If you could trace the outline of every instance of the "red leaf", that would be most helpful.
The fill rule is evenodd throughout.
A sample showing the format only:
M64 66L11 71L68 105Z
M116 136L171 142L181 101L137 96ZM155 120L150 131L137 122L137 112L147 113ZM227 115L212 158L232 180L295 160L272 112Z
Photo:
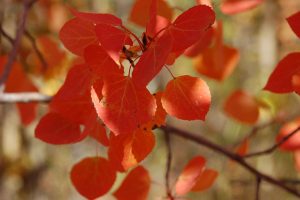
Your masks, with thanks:
M121 30L115 27L108 25L102 24L98 24L100 25L96 25L96 33L99 40L102 46L115 61L119 61L120 53L120 52L125 44L128 45L133 45L133 43L129 36L126 34Z
M91 112L90 117L88 117L86 121L84 130L83 134L91 136L94 139L100 143L105 146L107 146L109 145L109 141L107 136L105 127L104 125L98 117L95 111L93 112Z
M234 69L237 65L239 58L239 54L238 50L229 46L223 44L223 32L222 23L218 22L217 27L215 31L215 40L214 45L210 48L205 49L204 51L199 57L197 61L195 66L197 71L201 74L202 74L219 81L223 81L225 79L232 73Z
M35 130L35 137L47 143L54 144L69 144L78 142L85 138L86 135L82 134L80 130L80 126L76 123L74 123L64 118L60 115L56 113L48 113L41 119Z
M211 187L215 181L218 175L218 172L214 170L210 169L205 169L197 179L197 181L193 188L192 189L193 192L199 192L207 189Z
M80 19L88 21L94 24L105 24L115 26L121 26L122 24L122 20L117 17L113 15L109 14L96 13L92 13L80 12L72 8L70 8L70 10L74 16Z
M17 62L16 62L12 65L12 69L5 84L5 87L4 92L13 92L11 93L18 92L34 92L38 91L37 89L30 79L27 76L21 65ZM29 125L36 117L37 103L30 103L26 104L20 103L16 105L20 114L21 122L25 125ZM2 56L1 58L0 56L0 74L3 74L3 68L6 62L7 62L7 58L6 56Z
M296 35L300 38L300 22L299 24L300 18L300 11L287 18L287 20L290 26Z
M276 93L287 93L295 91L293 85L292 81L293 75L294 75L300 71L300 53L290 53L279 62L275 69L270 76L268 81L264 89Z
M199 36L201 37L214 22L215 20L215 16L214 12L210 7L203 5L200 5L193 7L186 11L176 18L176 20L170 25L168 29L172 35L173 41L173 52L179 52L183 51L192 45L199 40Z
M198 156L189 161L189 162L185 167L178 178L175 186L176 194L179 195L183 195L189 192L195 185L197 181L197 178L200 176L204 169L206 161L206 159L200 156Z
M201 35L199 41L194 44L187 49L186 50L184 53L186 56L190 57L194 57L198 55L204 51L205 49L209 47L213 39L214 34L214 30L211 28L209 28L204 34L202 37Z
M108 150L109 159L117 170L122 172L127 170L132 167L136 165L147 157L154 147L155 143L155 139L154 134L150 131L146 131L139 129L130 134L121 134L116 136L112 133L110 139L109 152Z
M243 156L247 154L249 149L249 138L246 138L246 139L242 141L236 149L236 151L235 149L236 153L240 155L241 156Z
M84 53L84 57L86 62L95 74L100 77L103 78L107 77L107 75L115 73L120 73L121 71L118 66L114 61L108 54L102 46L96 45L90 45L85 49Z
M259 104L254 97L250 95L244 91L240 90L236 90L238 91L233 92L227 99L224 105L224 111L231 117L241 122L249 124L253 124L256 123L259 117Z
M300 95L300 72L299 72L292 77L292 81L293 87L295 92Z
M151 13L150 12L151 4L153 0L136 0L135 4L134 4L129 17L129 20L137 24L138 25L145 27L147 24L150 18ZM157 15L161 16L169 20L172 20L173 11L172 10L165 0L156 0L157 2Z
M245 11L249 10L257 6L262 3L263 3L263 0L224 0L221 5L221 11L225 14L236 14Z
M155 100L149 92L146 87L139 87L134 83L130 77L125 77L121 74L116 74L111 76L109 80L104 80L104 87L102 93L104 97L101 101L99 105L95 105L99 117L101 118L108 128L116 134L124 133L130 133L134 131L137 127L143 124L152 119L155 113L156 106L155 104Z
M82 160L78 163L74 165L71 171L71 180L76 189L80 194L89 199L94 199L99 197L103 195L109 191L112 186L114 182L116 177L116 173L110 165L110 164L106 159L99 157L90 157Z
M64 25L60 31L59 36L64 45L68 50L77 55L82 56L85 48L90 45L93 44L98 44L99 42L95 32L95 27L92 22L87 21L79 19L80 18L73 18L64 24Z
M86 120L86 116L89 116L92 111L94 110L90 95L90 90L93 79L93 77L89 69L86 65L77 65L70 69L64 84L53 98L50 104L50 109L51 111L59 113L66 118L74 122L84 124Z
M295 130L299 127L300 127L300 119L299 117L295 119L294 120L287 123L282 126L276 139L277 142L281 141L283 138ZM281 150L292 151L299 150L300 148L300 131L296 131L298 132L296 133L281 145L280 144L280 148Z
M160 71L164 65L167 59L172 47L172 40L168 34L165 34L159 38L151 43L148 49L145 51L136 65L133 72L132 77L133 81L139 85L144 86L146 86Z
M199 78L192 77L187 75L183 76L177 77L173 80L172 80L167 84L166 89L162 97L162 104L167 113L180 119L187 120L198 120L196 119L204 120L207 113L209 109L211 101L211 97L209 89L207 85L204 81Z
M119 200L146 200L150 189L150 177L147 170L141 166L138 166L129 173L125 179L120 187L114 192L114 196Z

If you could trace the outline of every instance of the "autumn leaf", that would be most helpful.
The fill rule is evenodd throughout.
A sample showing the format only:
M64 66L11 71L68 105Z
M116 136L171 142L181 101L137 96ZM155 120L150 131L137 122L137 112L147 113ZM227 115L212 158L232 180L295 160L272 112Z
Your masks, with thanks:
M117 199L118 200L146 200L150 189L150 177L148 172L144 167L140 166L138 166L130 172L124 180L121 185L113 194Z
M120 53L124 45L133 45L133 43L129 36L122 30L117 28L116 27L104 24L98 24L95 29L96 33L97 36L101 44L101 45L107 52L115 61L119 61Z
M170 33L172 37L173 41L173 45L172 52L182 52L200 39L198 38L202 36L215 21L215 16L214 12L210 7L203 5L199 5L193 7L179 15L171 25L167 29Z
M150 131L144 130L138 128L137 130L130 134L123 134L115 135L111 132L109 148L108 153L109 159L117 170L122 172L127 170L132 167L136 165L146 158L153 149L155 144L155 139L154 135L150 129Z
M293 92L294 88L292 80L294 75L298 73L300 70L300 53L296 52L295 53L291 53L289 54L280 61L270 76L266 85L263 89L276 93L286 93Z
M121 26L122 24L122 20L117 17L111 14L94 13L86 12L80 12L72 8L70 8L70 10L74 16L82 20L85 20L90 22L94 24L104 24L114 26Z
M209 89L207 85L204 81L199 78L189 76L185 75L186 76L179 76L172 80L167 84L166 89L162 97L162 104L167 113L171 115L180 119L187 120L198 120L196 119L204 120L207 113L209 109L211 101L211 97Z
M249 138L247 138L243 140L238 146L235 151L235 152L241 156L243 156L247 154L249 149Z
M238 50L234 48L227 45L223 44L223 32L222 23L218 21L217 26L214 36L215 36L213 46L204 50L199 56L195 62L195 67L198 72L209 77L219 81L222 81L228 77L233 71L237 64L239 60L239 54Z
M151 43L149 48L145 51L136 65L133 72L132 77L133 81L137 84L142 86L146 86L161 70L165 63L171 50L172 46L172 41L169 35L165 34L159 38Z
M300 38L300 27L299 23L300 19L300 12L298 12L296 13L291 16L287 18L287 20L290 26L296 35Z
M262 3L263 3L264 0L223 0L223 1L220 8L223 13L226 14L235 14L249 10L256 7L257 6Z
M95 30L95 25L91 22L77 18L73 18L65 23L59 33L59 37L62 42L67 49L73 53L77 55L82 56L85 48L92 44L97 44L99 43Z
M109 191L113 184L116 178L116 173L107 160L101 157L89 157L85 158L73 166L70 174L72 183L80 194L89 199L94 199L99 197L105 194Z
M195 185L197 181L197 179L201 174L203 171L205 166L206 160L205 158L201 156L197 156L188 162L188 163L184 168L177 180L175 186L175 190L177 195L183 195L189 192Z
M259 104L253 96L242 90L236 90L227 98L224 104L224 109L225 113L237 120L243 123L249 124L253 124L256 123L259 117Z
M110 130L116 134L124 134L133 132L139 126L147 122L153 118L156 109L155 100L149 92L146 87L141 86L137 86L130 77L124 76L121 74L114 74L108 79L104 80L104 86L102 91L103 97L100 104L96 105L96 110L99 116Z
M281 128L278 135L277 134L276 140L277 142L281 141L284 137L288 135L294 131L299 127L300 127L300 118L297 118L293 120L284 124ZM300 131L296 131L298 132L292 136L286 141L282 144L281 143L280 148L281 150L290 151L295 151L300 149Z
M151 4L153 1L157 1L157 15L161 16L169 20L170 22L172 19L173 11L170 6L169 6L165 0L136 0L136 1L133 6L129 17L129 20L140 26L145 27L150 19L151 14L150 10L152 10L151 8Z
M205 190L211 187L215 181L218 175L218 172L212 169L205 169L197 179L196 183L192 189L191 191L196 192L200 192Z
M40 120L35 130L35 137L47 143L52 144L69 144L78 142L85 138L86 135L85 135L81 133L79 124L73 122L67 119L56 113L48 113Z

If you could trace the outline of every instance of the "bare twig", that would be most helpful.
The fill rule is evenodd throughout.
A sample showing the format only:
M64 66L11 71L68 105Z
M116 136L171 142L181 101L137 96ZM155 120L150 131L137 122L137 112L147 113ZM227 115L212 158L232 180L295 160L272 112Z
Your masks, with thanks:
M38 102L43 102L45 103L50 102L51 98L51 97L35 92L28 92L24 93L0 93L0 104L11 103L21 103Z
M284 143L290 138L294 135L299 131L300 131L300 127L299 127L284 137L277 143L273 145L273 146L262 151L257 152L248 154L243 157L246 158L255 157L257 156L266 155L271 153L275 151L278 147Z
M259 200L260 198L260 191L261 179L258 175L256 178L256 195L255 200Z
M205 138L199 135L196 135L192 133L182 130L176 128L171 126L165 126L160 128L161 129L168 132L192 141L196 143L206 147L216 152L225 156L234 161L246 169L251 173L258 177L262 180L279 187L286 191L295 196L300 197L300 192L299 192L295 189L289 187L281 181L274 178L259 171L247 163L242 157L235 153L233 153L219 145L211 142Z
M300 180L298 179L280 179L280 181L286 184L297 185L299 185L300 184Z
M24 0L23 7L23 11L20 17L20 18L16 33L16 37L14 40L13 44L13 48L11 52L9 54L6 64L4 65L4 69L3 73L0 78L0 86L4 84L6 81L12 69L13 64L17 56L17 54L20 44L22 36L24 32L26 22L29 11L33 4L36 0Z
M35 39L29 32L30 31L25 30L24 33L27 38L28 38L31 43L32 46L35 53L38 57L41 64L42 64L43 70L44 71L46 70L48 65L46 60L41 52L38 47Z
M166 194L168 198L172 198L172 194L170 186L170 174L172 158L172 152L171 147L170 134L167 132L165 132L165 141L167 149L167 156L166 169L165 180L166 190Z

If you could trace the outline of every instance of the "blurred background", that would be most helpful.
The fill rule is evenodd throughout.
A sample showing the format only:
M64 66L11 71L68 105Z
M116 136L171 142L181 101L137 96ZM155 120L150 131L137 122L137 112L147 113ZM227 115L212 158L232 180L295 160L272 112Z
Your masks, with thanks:
M299 51L300 41L292 31L285 19L300 10L300 0L267 0L253 9L234 15L226 15L220 11L221 0L212 0L219 21L223 21L223 42L239 51L239 59L233 72L224 80L218 81L197 73L195 65L197 58L182 56L175 62L171 69L174 75L188 74L201 77L208 83L212 96L212 106L209 112L205 123L198 121L191 122L168 118L167 123L203 136L214 142L234 151L241 142L249 133L253 133L253 128L263 126L258 132L249 138L249 152L257 151L271 146L275 141L276 136L280 127L280 123L274 123L274 119L290 120L300 114L300 98L295 94L273 94L262 90L267 81L269 76L279 61L290 52ZM106 157L106 149L91 138L86 139L78 144L58 146L50 145L34 138L34 130L40 118L47 110L47 104L41 103L37 105L33 119L29 121L27 114L20 118L20 108L13 104L0 104L0 200L69 200L85 199L76 192L69 179L69 172L73 164L85 157L99 155ZM39 92L49 95L53 95L63 83L67 70L77 60L63 46L58 38L58 32L65 22L72 17L68 10L70 6L82 11L106 13L112 13L122 19L125 25L133 30L138 35L142 35L142 28L127 20L135 0L38 0L31 9L28 18L26 28L39 47L49 65L54 66L46 75L40 76L40 70L42 66L32 48L30 37L23 37L18 60L26 71L26 75L33 83ZM255 199L255 177L239 166L226 158L203 147L178 137L171 136L171 144L173 157L171 171L171 182L173 183L184 166L190 159L197 155L202 155L208 159L207 166L217 170L220 174L213 187L206 191L189 195L189 199L216 200L242 200ZM237 89L245 90L261 104L257 121L249 125L232 118L223 111L224 104L229 95ZM152 181L149 199L163 199L165 194L164 183L166 156L166 150L163 134L156 130L157 143L154 150L148 158L141 163L150 171ZM265 173L281 179L291 179L296 180L300 177L294 165L293 154L281 151L277 151L272 154L266 156L249 159L250 163L258 169ZM4 31L14 38L17 21L22 9L22 0L0 0L1 25ZM268 200L292 200L296 198L282 190L263 182L261 188L261 199ZM196 4L194 0L166 0L174 10L174 17ZM149 89L154 91L165 85L170 79L170 75L163 69L158 78L150 84ZM2 57L11 50L11 43L2 36L0 42L0 53ZM118 187L124 175L118 175L118 180L111 191ZM100 199L110 200L115 198L108 194ZM300 189L300 182L295 182L290 186Z

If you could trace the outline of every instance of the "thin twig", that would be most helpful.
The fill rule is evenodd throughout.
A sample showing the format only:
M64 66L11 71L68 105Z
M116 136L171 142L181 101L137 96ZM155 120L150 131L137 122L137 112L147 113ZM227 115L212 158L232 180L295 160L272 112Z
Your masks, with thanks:
M225 156L234 161L246 169L257 177L260 177L260 179L279 187L286 191L295 196L300 197L300 192L286 185L282 182L281 181L274 178L259 171L255 168L248 164L242 157L235 153L233 153L221 146L217 144L211 142L198 134L198 135L182 130L176 128L171 126L166 126L159 128L161 129L168 132L192 141L196 143L206 147L216 152Z
M24 30L24 33L25 35L29 40L30 41L34 51L38 57L40 61L41 65L42 63L43 71L45 71L46 70L48 65L46 60L41 52L38 47L35 39L29 32L30 31Z
M13 64L17 56L17 54L20 44L23 33L24 35L25 26L27 19L28 14L31 7L36 0L24 0L23 7L23 11L20 17L20 18L16 33L16 37L14 40L13 44L13 48L11 52L9 54L6 64L4 65L4 69L3 73L0 78L0 86L4 84L8 78L13 66Z
M299 131L300 131L300 127L299 127L284 137L278 142L271 147L266 149L262 151L257 152L248 154L243 157L246 158L247 158L259 156L269 154L273 152L280 146L284 143L290 138L294 135Z
M3 29L2 24L0 24L0 34L4 36L3 37L9 41L9 44L10 42L13 46L14 42L14 39L7 33L5 33L7 32Z
M296 185L300 184L300 180L298 179L280 179L280 181L286 184Z
M21 103L38 102L47 103L51 101L51 97L46 95L41 94L36 92L26 92L22 93L0 93L0 104L11 103Z
M260 191L261 179L258 175L256 178L256 195L255 200L259 200L260 198Z
M165 182L166 190L166 194L168 198L172 198L172 194L170 186L170 174L172 159L172 153L171 146L170 135L167 131L165 134L165 141L167 149L167 158L166 165Z

